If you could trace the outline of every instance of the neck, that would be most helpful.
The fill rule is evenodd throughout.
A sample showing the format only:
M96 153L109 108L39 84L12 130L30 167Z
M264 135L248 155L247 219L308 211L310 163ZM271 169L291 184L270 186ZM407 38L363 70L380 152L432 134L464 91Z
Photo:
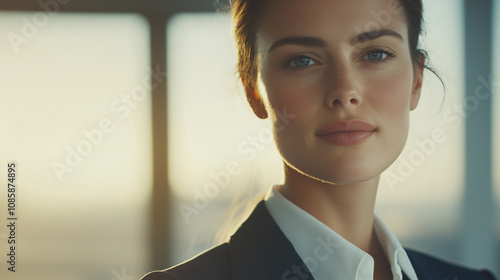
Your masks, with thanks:
M285 184L278 189L282 195L302 209L329 227L344 238L365 252L370 253L373 249L373 243L376 242L375 234L373 230L375 199L379 180L379 176L368 181L349 184L335 185L330 183L322 182L299 173L285 164Z

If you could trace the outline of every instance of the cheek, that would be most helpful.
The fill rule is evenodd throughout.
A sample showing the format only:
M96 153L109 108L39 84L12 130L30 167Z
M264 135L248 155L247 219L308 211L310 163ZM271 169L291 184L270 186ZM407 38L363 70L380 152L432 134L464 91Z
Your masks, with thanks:
M316 112L317 112L321 103L321 94L318 94L321 89L321 85L318 80L313 76L308 78L294 79L281 75L274 74L263 77L262 84L265 91L267 93L266 100L273 122L279 124L280 119L279 118L281 112L286 111L291 114L298 116L298 118L294 118L294 123L306 120Z
M371 89L367 94L364 95L366 103L372 104L379 114L387 118L391 118L406 119L409 114L410 108L411 89L412 81L408 75L399 75L395 74L385 78L385 79L370 83L367 87Z
M399 154L405 145L408 135L411 92L412 79L405 75L397 75L383 82L379 82L378 85L373 87L375 94L369 96L369 102L377 113L380 133L379 135L380 139L386 146L387 151L393 151L395 156Z

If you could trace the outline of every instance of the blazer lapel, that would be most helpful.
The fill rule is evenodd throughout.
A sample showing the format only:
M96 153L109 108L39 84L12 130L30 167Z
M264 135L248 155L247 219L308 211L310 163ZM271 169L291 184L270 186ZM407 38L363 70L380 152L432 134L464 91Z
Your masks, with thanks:
M312 275L296 252L292 245L272 218L269 213L263 200L256 207L247 219L233 235L229 242L229 259L232 277L235 280L295 280L299 279L304 280L314 280ZM420 280L424 280L428 279L420 269L417 260L412 251L405 248L412 264ZM409 278L403 273L403 280L409 280Z
M240 227L231 238L229 242L230 258L230 264L234 279L257 280L270 280L295 279L312 280L314 279L309 271L294 249L292 245L274 221L267 210L263 200L256 207L250 216Z

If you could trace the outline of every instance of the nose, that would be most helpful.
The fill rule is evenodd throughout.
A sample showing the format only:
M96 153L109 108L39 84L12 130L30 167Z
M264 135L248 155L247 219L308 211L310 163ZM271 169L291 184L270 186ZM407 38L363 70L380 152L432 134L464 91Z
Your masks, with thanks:
M326 106L333 108L346 107L344 108L360 106L362 99L361 92L359 82L356 78L352 70L346 69L345 67L341 68L340 67L332 70L328 78L329 82L328 85L329 85L326 96Z

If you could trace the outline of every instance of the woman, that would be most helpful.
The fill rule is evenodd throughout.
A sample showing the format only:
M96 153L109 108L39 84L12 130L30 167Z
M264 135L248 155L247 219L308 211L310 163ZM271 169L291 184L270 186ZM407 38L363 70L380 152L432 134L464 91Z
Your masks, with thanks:
M417 107L420 95L426 56L418 47L422 16L422 0L268 0L235 0L232 7L238 53L238 68L248 101L257 117L271 119L276 143L284 163L285 183L274 187L227 243L222 244L176 267L146 275L143 279L290 279L412 279L495 279L490 272L470 269L448 263L418 252L403 248L391 232L374 213L375 200L380 174L394 162L404 147L408 133L409 112Z

